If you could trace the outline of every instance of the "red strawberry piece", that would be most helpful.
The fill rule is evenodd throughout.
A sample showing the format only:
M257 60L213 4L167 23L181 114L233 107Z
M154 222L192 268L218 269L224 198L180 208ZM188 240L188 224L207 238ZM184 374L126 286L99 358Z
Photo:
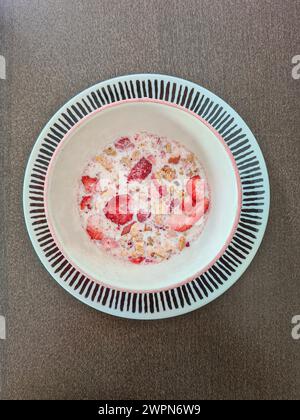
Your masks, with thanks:
M142 223L146 221L151 215L150 211L149 213L148 213L144 211L140 210L139 210L137 214L137 220Z
M91 239L96 240L101 240L103 238L103 234L102 231L97 228L92 227L88 226L87 226L86 230Z
M158 190L160 197L162 197L166 195L167 193L167 187L164 185L160 185L158 189Z
M192 177L188 180L188 181L186 185L186 189L188 194L191 196L195 195L196 191L196 187L198 182L201 179L199 175L197 175Z
M182 195L181 210L184 212L189 215L192 215L195 211L195 206L194 202L190 196L185 196L184 192L182 192Z
M205 183L198 174L189 179L187 183L186 188L188 193L192 198L193 206L194 206L201 200L202 200L205 193L205 189L206 187Z
M81 210L85 210L86 208L91 209L91 202L92 196L88 195L90 196L84 196L81 201L80 206Z
M133 148L134 148L134 144L132 143L128 137L123 137L121 138L115 142L115 147L119 150L127 150Z
M125 195L117 195L107 202L104 208L104 213L106 217L114 223L119 225L123 225L131 221L133 217L133 214L130 209L131 200L129 195L123 194Z
M177 232L183 232L191 228L193 224L191 221L191 218L183 214L174 214L169 217L168 222L168 227L172 230L176 231Z
M206 197L204 197L204 202L203 206L204 208L204 212L205 214L208 210L209 206L210 203L208 198Z
M131 263L136 264L140 264L141 262L145 260L145 258L143 257L130 257L128 258Z
M178 232L183 232L188 230L194 225L180 225L182 226L176 226L178 227L173 229Z
M188 204L188 201L191 201L187 199L190 198L185 196L185 193L182 189L181 194L181 203L180 207L182 211L184 211Z
M83 176L81 180L84 186L86 191L89 192L93 192L94 189L98 180L96 179L98 178L92 178L88 176Z
M141 181L145 179L151 172L152 168L152 164L147 159L143 157L134 165L130 172L128 176L128 180L129 182L134 180Z
M131 228L136 222L133 222L125 226L124 227L121 233L121 236L128 234L130 232Z
M189 229L205 214L208 209L209 205L209 200L205 197L197 206L193 207L191 211L180 214L173 214L169 216L167 224L170 229L179 232L183 232Z
M103 233L100 227L99 218L98 216L93 215L88 218L86 230L91 239L96 240L102 240L103 236Z
M187 208L185 209L185 213L186 215L197 219L197 220L203 216L207 211L209 207L209 199L206 197L203 198L203 199L196 204L197 205L189 208Z

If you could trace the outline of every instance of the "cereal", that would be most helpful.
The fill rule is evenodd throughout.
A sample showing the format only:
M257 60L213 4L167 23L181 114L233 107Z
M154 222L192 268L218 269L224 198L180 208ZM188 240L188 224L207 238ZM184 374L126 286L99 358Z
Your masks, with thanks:
M164 165L160 172L163 179L170 181L174 180L176 176L176 171L169 166L168 165Z
M180 155L176 156L172 156L168 159L168 163L174 164L178 164L178 163L180 159Z
M144 243L142 242L136 242L135 245L135 249L137 254L142 255L144 254Z
M126 157L122 157L121 160L120 160L123 165L129 168L131 165L131 161L129 157L127 155Z
M140 158L141 156L141 154L139 150L136 150L132 153L131 158L131 159L135 161L136 160Z
M116 156L117 152L116 151L113 147L108 147L108 148L104 150L104 154L105 153L110 156Z
M178 244L178 248L181 252L184 248L186 243L186 238L183 236L182 235L179 239Z
M153 246L154 242L153 238L150 236L149 236L147 240L147 244L151 246Z
M138 225L136 222L131 228L130 233L132 237L136 237L138 235L139 231Z
M194 162L195 156L193 153L189 153L186 158L187 161L190 162Z
M172 151L172 148L170 143L167 143L165 147L166 151L169 153L173 152Z
M112 162L110 161L102 155L97 155L99 156L96 156L95 160L103 166L106 170L110 172L112 170L113 166Z

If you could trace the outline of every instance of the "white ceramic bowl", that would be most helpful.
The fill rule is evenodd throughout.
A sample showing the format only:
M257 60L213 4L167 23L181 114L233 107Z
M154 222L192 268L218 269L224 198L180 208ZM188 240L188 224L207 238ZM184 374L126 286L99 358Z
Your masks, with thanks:
M233 236L239 217L241 205L241 184L236 166L229 149L218 133L196 114L166 102L147 99L121 101L104 107L89 115L71 129L61 142L52 159L47 173L45 193L46 212L50 229L60 249L71 262L91 279L119 290L147 291L152 290L167 289L175 285L184 283L202 273L219 258ZM125 263L107 255L92 243L81 226L77 204L77 191L78 181L87 162L105 145L123 135L133 134L144 130L181 142L198 156L206 172L211 195L211 204L207 221L201 235L191 246L169 260L160 264L139 266Z

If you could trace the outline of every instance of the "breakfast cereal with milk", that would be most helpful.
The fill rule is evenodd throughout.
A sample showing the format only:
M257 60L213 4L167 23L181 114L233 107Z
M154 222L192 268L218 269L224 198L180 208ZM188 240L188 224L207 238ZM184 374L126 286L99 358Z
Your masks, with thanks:
M105 147L87 164L79 183L78 204L82 226L89 238L101 249L117 258L120 258L134 264L149 264L162 262L190 247L200 235L207 217L210 201L209 192L204 171L195 155L179 142L145 132L141 132L134 135L121 137Z

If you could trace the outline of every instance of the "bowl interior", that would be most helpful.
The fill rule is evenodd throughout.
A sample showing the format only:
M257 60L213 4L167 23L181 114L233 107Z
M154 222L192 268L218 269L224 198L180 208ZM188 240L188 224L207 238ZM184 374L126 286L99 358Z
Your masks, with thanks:
M50 227L59 247L68 259L83 272L92 279L119 289L142 290L155 290L172 286L185 281L199 274L216 260L231 238L240 212L240 184L234 161L229 150L221 139L195 114L169 104L141 100L116 103L102 108L85 118L67 134L56 151L47 173L45 197L47 215ZM154 265L135 265L121 261L107 255L91 242L81 226L77 203L77 187L82 172L88 161L97 154L102 147L119 137L145 130L183 143L198 156L205 170L211 194L211 204L207 221L200 237L180 254L172 257L169 261Z

